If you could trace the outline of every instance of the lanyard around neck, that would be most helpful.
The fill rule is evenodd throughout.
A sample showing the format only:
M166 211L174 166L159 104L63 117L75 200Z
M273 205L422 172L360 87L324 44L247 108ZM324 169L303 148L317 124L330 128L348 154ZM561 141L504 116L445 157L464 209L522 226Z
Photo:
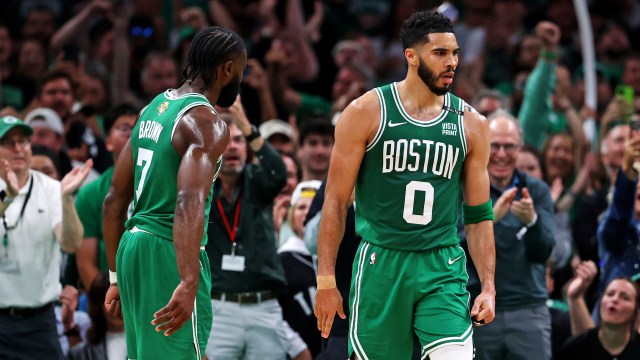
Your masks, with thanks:
M233 228L231 227L219 197L216 197L216 203L220 213L222 219L228 234L231 242L235 244L236 240L235 240L237 232L239 219L240 210L240 206L242 193L239 193L236 201L234 215L234 219Z
M5 230L5 234L3 238L3 245L5 249L5 255L7 255L9 242L8 231L15 229L23 217L25 212L26 207L32 193L33 185L34 181L33 176L30 176L30 184L24 201L20 212L17 220L12 226L8 226L6 220L6 209L4 214L2 217L2 223Z

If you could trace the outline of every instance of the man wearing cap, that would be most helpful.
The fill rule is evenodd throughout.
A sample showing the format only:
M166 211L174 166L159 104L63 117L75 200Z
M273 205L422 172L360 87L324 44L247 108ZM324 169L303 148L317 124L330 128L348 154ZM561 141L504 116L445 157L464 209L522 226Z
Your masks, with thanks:
M65 135L64 126L61 117L52 109L44 107L40 107L33 110L26 115L25 120L26 124L30 126L33 130L32 143L36 145L41 145L50 149L56 153L60 160L58 166L58 174L65 174L72 169L71 160L64 149L65 139Z
M74 207L73 196L93 165L90 160L81 168L75 169L59 182L37 171L31 170L31 142L32 128L15 117L7 116L0 119L0 215L2 222L0 229L0 307L0 358L49 359L58 359L62 358L52 303L59 299L61 291L60 278L60 249L73 254L82 242L83 229Z
M262 123L259 127L259 131L262 135L264 139L278 151L281 153L289 154L294 153L295 149L294 133L292 127L285 121L278 119L272 119Z

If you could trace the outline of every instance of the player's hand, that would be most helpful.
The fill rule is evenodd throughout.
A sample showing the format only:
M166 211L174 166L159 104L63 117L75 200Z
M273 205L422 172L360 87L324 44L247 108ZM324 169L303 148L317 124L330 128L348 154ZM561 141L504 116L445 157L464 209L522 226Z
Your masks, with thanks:
M164 331L164 336L169 336L181 328L191 317L194 306L194 302L198 287L197 284L193 285L188 285L181 281L174 291L172 296L168 304L154 314L154 318L151 324L155 326L157 332Z
M337 288L327 289L317 290L315 298L315 302L314 313L317 319L318 330L320 330L322 338L328 338L334 321L335 313L338 313L341 319L346 319L343 308L343 299Z
M527 188L522 188L522 199L513 202L511 208L511 212L523 222L526 224L530 224L534 220L535 216L535 212L534 205Z
M118 318L122 319L122 313L120 297L119 290L117 284L111 284L106 294L105 299L105 307L108 312Z
M470 314L473 320L474 325L479 326L485 325L489 323L494 320L495 314L495 291L491 291L483 290L476 298L473 306L471 310Z

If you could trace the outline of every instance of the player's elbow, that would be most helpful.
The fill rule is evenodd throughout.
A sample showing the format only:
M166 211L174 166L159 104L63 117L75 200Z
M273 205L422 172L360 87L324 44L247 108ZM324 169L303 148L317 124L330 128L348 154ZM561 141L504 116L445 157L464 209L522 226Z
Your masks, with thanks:
M114 194L112 190L110 190L106 196L103 202L102 209L103 217L107 217L108 215L113 213L115 198Z
M106 196L103 202L102 210L103 218L117 217L125 212L131 200L128 197L120 195L112 187Z
M195 189L186 189L178 191L176 198L175 215L178 216L182 214L187 218L192 218L201 212L204 213L204 206L208 193L204 191L199 191Z

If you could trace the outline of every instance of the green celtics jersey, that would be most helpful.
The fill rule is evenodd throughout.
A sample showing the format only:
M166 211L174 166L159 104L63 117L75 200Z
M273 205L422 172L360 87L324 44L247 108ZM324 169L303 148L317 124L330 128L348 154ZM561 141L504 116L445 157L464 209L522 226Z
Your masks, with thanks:
M148 106L143 109L131 137L131 147L133 155L134 169L134 191L133 212L125 227L129 229L136 228L170 240L173 238L174 213L177 195L177 176L182 157L175 150L172 144L172 139L178 120L189 110L197 106L213 107L203 95L195 93L177 96L173 90L168 90L154 98ZM210 190L205 207L205 218L202 246L207 243L207 229L209 212L213 191ZM216 177L221 165L221 157L216 164Z
M356 230L364 240L380 246L399 250L414 251L425 250L459 243L457 224L463 164L467 150L463 124L463 111L464 101L448 93L444 97L443 109L437 117L429 121L423 121L412 118L405 110L400 100L397 85L393 83L376 89L381 108L381 117L378 131L373 141L367 146L356 182Z

